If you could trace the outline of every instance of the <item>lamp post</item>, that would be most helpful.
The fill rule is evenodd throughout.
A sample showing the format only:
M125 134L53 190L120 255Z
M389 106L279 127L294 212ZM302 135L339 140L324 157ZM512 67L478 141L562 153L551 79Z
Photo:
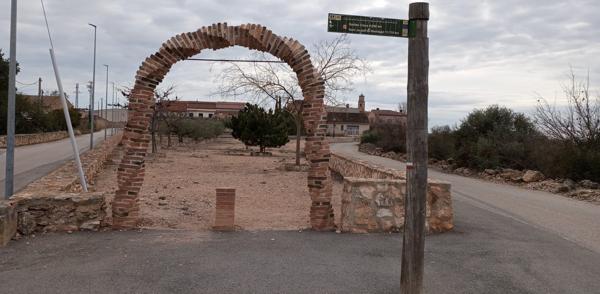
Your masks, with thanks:
M90 105L89 115L90 123L90 150L93 149L93 145L94 125L94 104L95 86L96 64L96 46L97 26L93 24L89 23L88 25L94 28L94 44L93 67L93 77L91 90Z
M115 84L116 83L112 82L112 91L111 116L111 136L114 135L115 131L114 127L115 121L115 95Z
M108 110L108 85L109 65L105 64L104 65L106 68L106 79L105 98L105 102L104 100L105 106L105 118L108 123L108 116L107 112ZM105 126L104 133L104 138L106 141L107 137L107 130L108 124Z
M11 0L11 13L10 36L10 52L8 94L7 123L6 155L5 176L5 198L7 199L11 197L13 193L14 175L14 156L15 124L15 117L16 81L16 41L17 11L17 0Z

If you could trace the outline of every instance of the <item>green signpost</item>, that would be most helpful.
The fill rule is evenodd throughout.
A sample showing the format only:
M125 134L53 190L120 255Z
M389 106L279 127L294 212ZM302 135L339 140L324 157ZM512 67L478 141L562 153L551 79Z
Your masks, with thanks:
M427 28L429 17L429 3L418 2L409 4L409 20L393 19L336 14L330 13L328 17L328 32L345 33L408 38L408 64L407 97L408 106L407 117L407 153L406 174L407 182L405 200L405 220L402 251L402 257L400 287L402 294L423 294L424 259L427 183L427 170L428 156L427 152L428 126L428 104L429 40L427 34Z
M403 37L405 38L414 37L415 27L415 22L410 20L395 19L375 17L360 16L339 14L329 13L328 18L328 32L359 34L398 37Z

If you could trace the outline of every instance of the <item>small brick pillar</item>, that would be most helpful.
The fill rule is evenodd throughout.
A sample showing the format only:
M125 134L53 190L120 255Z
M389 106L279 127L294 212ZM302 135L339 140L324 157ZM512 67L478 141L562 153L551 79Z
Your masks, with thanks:
M217 231L234 231L235 198L235 189L231 188L216 188L216 202L215 221L213 229Z

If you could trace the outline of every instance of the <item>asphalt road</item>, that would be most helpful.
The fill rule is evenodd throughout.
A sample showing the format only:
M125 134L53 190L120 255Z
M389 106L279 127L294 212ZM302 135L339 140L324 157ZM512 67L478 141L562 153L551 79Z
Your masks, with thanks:
M362 235L289 231L275 231L223 233L163 230L159 231L113 231L97 233L49 234L21 239L0 250L0 293L329 293L399 293L399 284L402 236L398 234L368 234ZM529 205L535 201L528 196L532 191L478 181L482 186L494 187L483 191L484 196L467 193L479 186L470 186L471 179L463 179L467 182L453 182L455 221L455 231L427 236L425 259L425 293L600 293L600 252L582 243L518 215L519 209L505 209L490 198L507 197L496 190L513 191ZM556 213L555 218L566 219L586 225L585 221L578 221L577 214L566 217ZM529 209L538 213L545 207L543 203ZM565 204L567 211L577 208L576 204ZM561 196L541 194L547 197L559 197L566 201ZM593 238L583 237L593 245ZM593 231L599 228L585 227Z
M398 234L371 234L365 235L288 231L278 231L220 233L181 231L113 231L98 233L49 234L12 242L9 247L0 248L0 293L295 293L399 293L402 236ZM499 214L491 213L462 200L455 203L456 219L454 232L428 236L426 240L425 267L425 293L500 293L600 293L600 254L579 246L552 233Z
M15 193L22 189L28 184L60 167L63 163L74 158L69 137L61 140L40 144L23 146L15 148L15 158L14 187ZM0 196L4 197L6 154L6 149L2 149L0 157ZM89 149L89 134L83 135L77 137L77 144L81 154ZM104 130L94 133L94 144L96 145L104 140Z
M490 213L504 216L534 227L540 228L558 235L579 245L600 253L600 205L593 204L546 192L530 190L510 185L493 183L477 179L448 174L429 169L428 177L450 182L452 186L452 196L455 203L466 202ZM351 156L374 163L378 165L401 170L405 169L405 163L358 152L357 143L341 143L332 145L332 151Z

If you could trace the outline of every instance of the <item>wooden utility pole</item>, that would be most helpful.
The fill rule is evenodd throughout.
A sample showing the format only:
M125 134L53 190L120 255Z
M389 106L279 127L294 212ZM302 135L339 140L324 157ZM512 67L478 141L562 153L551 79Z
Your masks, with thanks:
M409 18L413 26L413 35L408 41L408 51L407 120L407 151L408 155L407 170L407 191L405 205L405 222L403 240L403 247L401 271L401 294L418 294L423 293L424 258L426 207L427 181L428 147L428 74L429 66L427 26L429 18L429 3L411 3L409 9Z
M42 112L41 111L43 106L43 101L42 84L42 78L40 77L38 81L38 111Z
M79 83L76 83L76 87L75 94L76 94L75 101L75 107L78 111L79 105L78 107L79 93Z

